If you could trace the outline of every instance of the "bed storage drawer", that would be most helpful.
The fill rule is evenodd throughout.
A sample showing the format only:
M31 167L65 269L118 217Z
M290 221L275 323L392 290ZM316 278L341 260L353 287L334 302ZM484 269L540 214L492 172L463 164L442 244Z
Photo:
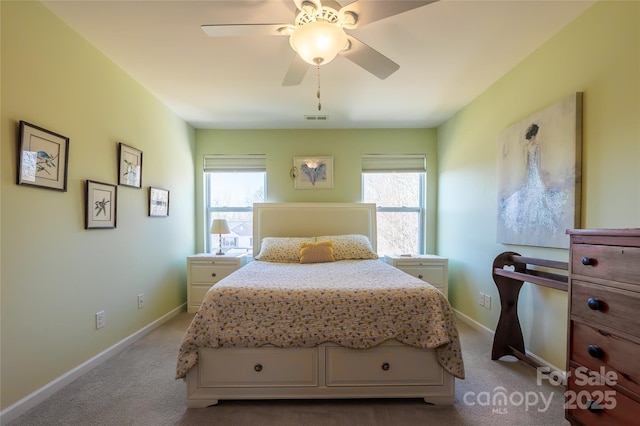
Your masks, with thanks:
M435 351L431 351L399 345L384 345L369 349L353 349L336 346L326 346L326 386L352 386L421 385L439 385L443 383L443 370L439 368Z
M314 386L318 386L317 361L318 350L314 348L288 348L265 347L261 348L228 348L200 349L199 355L200 373L200 385L206 387L271 387Z

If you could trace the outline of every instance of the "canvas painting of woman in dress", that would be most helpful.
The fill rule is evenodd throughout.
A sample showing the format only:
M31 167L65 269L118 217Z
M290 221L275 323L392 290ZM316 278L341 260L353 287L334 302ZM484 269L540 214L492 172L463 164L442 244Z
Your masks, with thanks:
M568 248L569 240L565 230L579 226L581 129L581 93L576 93L503 131L498 138L498 208L497 241L503 243L547 247Z

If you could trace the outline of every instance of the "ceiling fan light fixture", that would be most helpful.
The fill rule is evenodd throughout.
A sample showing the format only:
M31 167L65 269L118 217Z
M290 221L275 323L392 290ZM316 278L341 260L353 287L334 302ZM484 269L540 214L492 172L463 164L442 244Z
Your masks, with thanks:
M307 23L297 28L290 37L289 41L293 50L297 52L304 61L310 64L315 65L325 64L333 60L338 53L344 49L347 44L347 38L345 33L341 26L320 20Z

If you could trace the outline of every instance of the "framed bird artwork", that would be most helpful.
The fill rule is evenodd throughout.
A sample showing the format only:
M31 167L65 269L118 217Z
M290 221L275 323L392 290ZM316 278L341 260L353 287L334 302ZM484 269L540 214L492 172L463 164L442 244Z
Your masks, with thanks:
M333 157L329 156L311 156L309 157L294 157L294 165L291 174L294 180L294 189L333 189Z
M67 188L68 162L69 138L24 121L19 121L19 147L17 184L32 186L66 192Z

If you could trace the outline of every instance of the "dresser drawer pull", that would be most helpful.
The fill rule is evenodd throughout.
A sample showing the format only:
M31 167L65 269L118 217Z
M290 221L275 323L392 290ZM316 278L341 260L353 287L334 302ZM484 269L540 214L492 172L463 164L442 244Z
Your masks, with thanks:
M214 272L212 273L211 274L212 277L216 277L216 273Z
M587 303L589 308L596 311L600 311L604 310L605 304L600 300L596 298L589 298Z
M581 259L581 263L586 266L592 266L596 264L596 259L588 257L584 257Z
M419 279L423 279L423 275L421 274L419 275L418 276Z
M381 369L384 371L388 371L390 368L390 364L388 362L384 362L381 366Z
M259 363L254 366L254 370L257 372L261 372L263 368L262 364Z
M599 413L603 412L603 408L597 401L593 400L587 400L587 410L593 413Z
M598 359L602 359L603 358L605 353L603 349L596 345L589 345L588 350L589 355L594 358Z

